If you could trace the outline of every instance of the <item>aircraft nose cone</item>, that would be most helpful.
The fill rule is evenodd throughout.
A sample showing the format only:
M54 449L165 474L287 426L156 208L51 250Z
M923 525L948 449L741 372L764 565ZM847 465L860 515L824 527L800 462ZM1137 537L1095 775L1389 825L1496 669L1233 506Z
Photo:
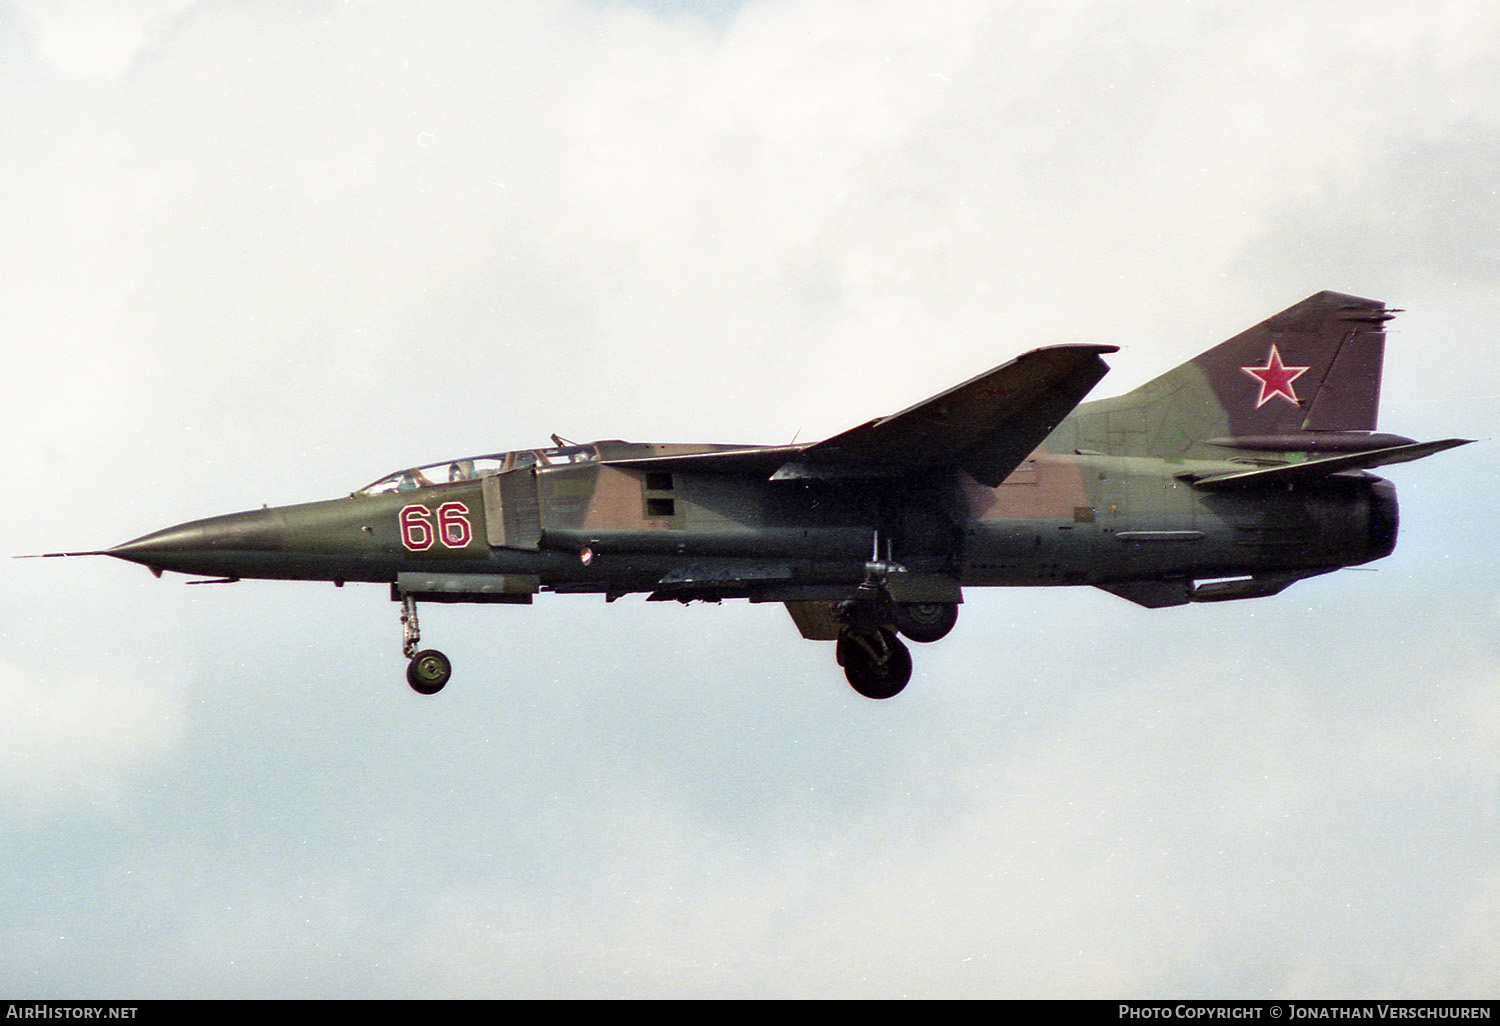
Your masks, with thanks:
M194 524L184 524L151 533L107 550L109 555L137 562L150 563L151 559L194 551L203 547L205 543L202 528Z
M283 547L283 533L280 518L270 509L204 519L165 528L106 550L106 554L144 565L155 571L169 570L195 574L234 575L241 569L246 555L278 550Z

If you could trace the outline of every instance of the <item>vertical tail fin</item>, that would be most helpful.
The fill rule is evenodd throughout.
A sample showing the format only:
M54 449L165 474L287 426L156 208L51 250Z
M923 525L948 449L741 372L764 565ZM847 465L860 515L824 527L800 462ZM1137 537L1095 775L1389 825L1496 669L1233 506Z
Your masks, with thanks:
M1384 351L1384 322L1394 315L1380 302L1324 290L1288 308L1125 395L1085 404L1075 413L1076 433L1071 445L1124 456L1223 458L1227 449L1327 451L1371 448L1383 441L1375 435Z

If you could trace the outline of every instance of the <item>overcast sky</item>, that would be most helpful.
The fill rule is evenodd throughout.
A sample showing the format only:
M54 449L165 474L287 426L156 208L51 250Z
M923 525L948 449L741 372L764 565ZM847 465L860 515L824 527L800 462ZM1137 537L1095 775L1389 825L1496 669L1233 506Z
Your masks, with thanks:
M823 0L210 3L0 2L0 329L9 553L103 547L201 515L341 495L401 466L573 437L778 443L819 438L905 406L1038 345L1086 340L1122 346L1096 396L1122 392L1315 291L1335 288L1406 309L1391 327L1381 428L1419 438L1474 437L1484 442L1389 470L1402 495L1402 542L1393 557L1255 601L1147 612L1094 589L970 591L954 634L916 650L916 676L899 699L870 703L846 686L829 645L802 641L780 606L655 604L545 595L532 607L423 607L424 641L454 658L454 682L434 699L406 688L397 610L382 587L261 582L199 588L106 559L0 561L0 992L17 997L849 996L1298 997L1490 996L1500 992L1500 542L1493 439L1500 435L1500 14L1482 0L1050 2Z

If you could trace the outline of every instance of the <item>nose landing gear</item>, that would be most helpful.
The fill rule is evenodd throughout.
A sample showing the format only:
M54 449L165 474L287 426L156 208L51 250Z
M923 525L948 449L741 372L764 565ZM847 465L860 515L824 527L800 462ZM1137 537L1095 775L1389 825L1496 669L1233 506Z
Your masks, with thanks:
M433 695L442 689L451 677L452 668L450 660L441 652L436 650L419 650L420 634L415 597L408 594L402 597L403 605L401 620L403 627L403 654L408 658L407 679L413 690L423 695Z

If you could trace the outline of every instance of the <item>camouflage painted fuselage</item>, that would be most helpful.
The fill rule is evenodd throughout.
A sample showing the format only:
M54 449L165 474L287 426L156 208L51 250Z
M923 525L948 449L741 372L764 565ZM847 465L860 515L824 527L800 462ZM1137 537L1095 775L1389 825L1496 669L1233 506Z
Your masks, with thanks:
M860 693L889 698L910 676L910 658L895 634L931 642L951 628L966 587L1093 585L1148 608L1270 595L1305 577L1384 557L1395 547L1398 517L1394 488L1369 469L1416 459L1462 443L1458 438L1424 443L1375 431L1387 311L1379 302L1324 291L1122 396L1083 404L1082 399L1105 373L1109 346L1073 345L1038 349L917 405L817 443L777 447L643 444L614 441L497 453L397 472L346 498L217 517L169 528L106 551L151 568L217 577L385 582L403 604L408 650L416 648L415 601L530 602L539 591L646 595L655 600L784 601L805 637L839 641L839 660ZM440 652L414 655L408 679L425 694L443 685L448 671Z
M670 447L602 442L595 459L553 467L542 462L480 479L236 514L187 524L128 543L115 552L159 569L223 577L395 582L400 575L426 575L429 583L412 589L429 599L523 601L536 591L652 594L655 598L838 601L862 583L871 559L886 559L906 570L890 576L897 601L957 601L962 586L1103 585L1316 571L1365 562L1389 554L1396 539L1396 503L1390 483L1370 475L1331 478L1290 491L1199 491L1186 478L1240 470L1234 463L1036 451L994 488L982 485L960 469L908 480L808 479L773 481L740 475L647 470L608 461L649 460Z

